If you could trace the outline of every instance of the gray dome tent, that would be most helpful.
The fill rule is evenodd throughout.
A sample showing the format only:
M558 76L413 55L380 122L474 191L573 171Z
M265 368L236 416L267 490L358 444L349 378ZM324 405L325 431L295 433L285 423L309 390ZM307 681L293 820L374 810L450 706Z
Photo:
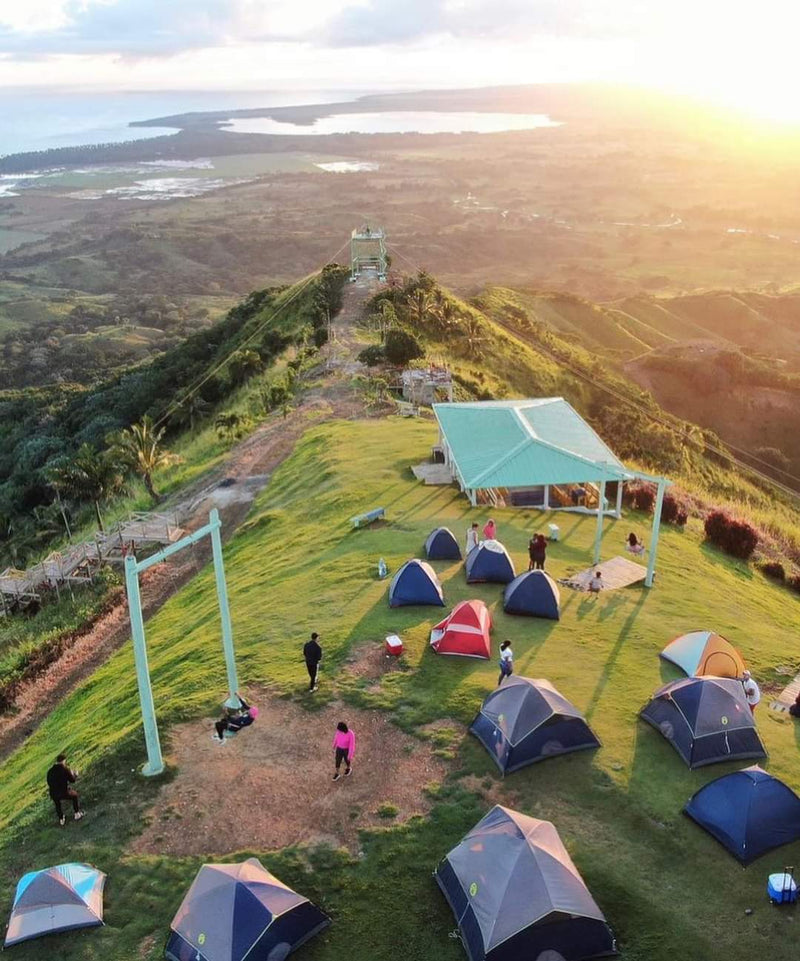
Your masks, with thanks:
M480 711L469 729L484 745L503 774L512 772L524 766L552 757L584 749L593 749L600 746L600 742L579 711L548 680L511 676L485 698Z
M103 925L103 890L107 875L89 865L80 863L67 863L25 874L18 883L4 943L5 947L45 935L83 928Z
M206 864L201 867L171 924L172 933L166 945L165 956L168 961L245 961L283 961L294 950L330 924L328 917L306 898L292 890L266 870L255 857L240 863Z
M485 816L440 863L434 875L458 922L460 935L470 961L532 961L545 958L578 961L616 954L614 936L565 848L553 824L498 805Z

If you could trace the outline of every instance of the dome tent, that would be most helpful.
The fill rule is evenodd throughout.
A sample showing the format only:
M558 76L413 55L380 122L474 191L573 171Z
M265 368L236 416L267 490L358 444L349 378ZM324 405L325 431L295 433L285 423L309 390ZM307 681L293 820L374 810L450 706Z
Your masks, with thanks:
M504 590L504 609L507 614L534 616L558 620L560 616L560 597L558 588L554 580L542 570L534 570L519 574Z
M675 664L689 676L710 676L740 678L745 669L745 664L738 652L723 636L710 631L694 631L677 637L664 648L660 655L664 659Z
M576 961L616 954L614 935L569 856L553 824L498 805L491 809L436 868L435 877L456 918L461 938L470 961L532 961L538 959Z
M584 749L592 749L600 746L600 742L581 714L549 681L513 675L486 697L478 714L469 729L484 745L503 774L512 772L524 766L552 757Z
M443 591L440 583L432 567L426 562L416 559L408 560L397 572L391 582L389 592L389 602L391 607L396 607L410 605L423 605L444 606Z
M18 883L4 943L5 947L45 935L81 928L103 926L103 892L106 875L87 864L67 863L25 874Z
M167 961L248 961L284 961L288 954L329 925L328 917L306 898L292 890L266 870L255 857L240 863L206 864L201 867L170 925L172 931L164 951Z
M425 545L426 557L430 560L461 560L462 557L458 542L452 532L447 527L440 527L431 532L426 541Z
M783 782L756 766L725 775L707 784L692 796L683 811L720 842L733 856L746 865L772 849L800 838L800 797Z
M671 682L657 691L639 715L663 734L691 769L722 761L746 758L761 758L767 756L755 727L755 723L740 682L734 679L710 677L690 677Z
M470 600L459 603L447 617L432 629L430 643L436 653L484 658L488 659L491 655L491 615L482 600Z
M508 583L514 579L515 573L513 563L504 546L496 540L485 540L472 549L467 556L465 563L467 583L490 582Z

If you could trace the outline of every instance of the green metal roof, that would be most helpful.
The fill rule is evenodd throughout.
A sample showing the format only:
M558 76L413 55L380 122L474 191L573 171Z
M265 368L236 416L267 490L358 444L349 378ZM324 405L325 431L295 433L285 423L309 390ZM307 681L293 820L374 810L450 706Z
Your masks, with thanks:
M563 484L629 479L634 476L613 453L595 432L562 397L520 400L434 404L434 411L464 487L470 489L530 487L548 484Z

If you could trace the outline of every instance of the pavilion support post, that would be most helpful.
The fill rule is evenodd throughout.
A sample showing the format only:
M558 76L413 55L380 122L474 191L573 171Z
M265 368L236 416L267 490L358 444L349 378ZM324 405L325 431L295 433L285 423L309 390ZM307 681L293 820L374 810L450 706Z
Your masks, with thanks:
M550 485L544 485L544 489L543 506L545 510L549 510L550 506L549 497Z
M600 481L598 506L597 509L597 520L594 550L594 557L593 564L596 566L600 562L601 542L603 530L605 494L606 484L606 479L604 475Z
M660 529L660 523L664 497L667 484L666 478L661 477L658 482L651 539L651 543L645 583L647 587L652 587L655 574L656 558Z
M618 482L617 489L615 516L619 520L621 517L623 494L623 486L624 482L621 478Z
M225 703L226 707L237 708L241 706L237 693L239 687L234 651L232 625L229 608L220 532L220 525L218 511L215 507L209 514L209 522L216 583L222 630L222 638L229 692L229 698Z
M142 768L142 773L147 776L153 776L161 774L164 768L157 725L148 664L139 586L138 571L135 555L129 554L125 559L126 584L134 653L135 666L148 760Z

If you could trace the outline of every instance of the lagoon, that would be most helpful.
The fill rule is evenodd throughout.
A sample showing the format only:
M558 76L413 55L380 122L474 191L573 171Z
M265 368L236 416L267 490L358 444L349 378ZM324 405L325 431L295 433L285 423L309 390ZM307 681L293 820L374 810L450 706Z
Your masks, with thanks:
M320 118L311 124L297 124L275 120L270 117L231 118L221 129L234 133L292 135L324 135L354 133L417 133L424 134L447 133L486 133L527 130L562 125L544 114L537 114L455 111L380 111L382 112L342 113Z

